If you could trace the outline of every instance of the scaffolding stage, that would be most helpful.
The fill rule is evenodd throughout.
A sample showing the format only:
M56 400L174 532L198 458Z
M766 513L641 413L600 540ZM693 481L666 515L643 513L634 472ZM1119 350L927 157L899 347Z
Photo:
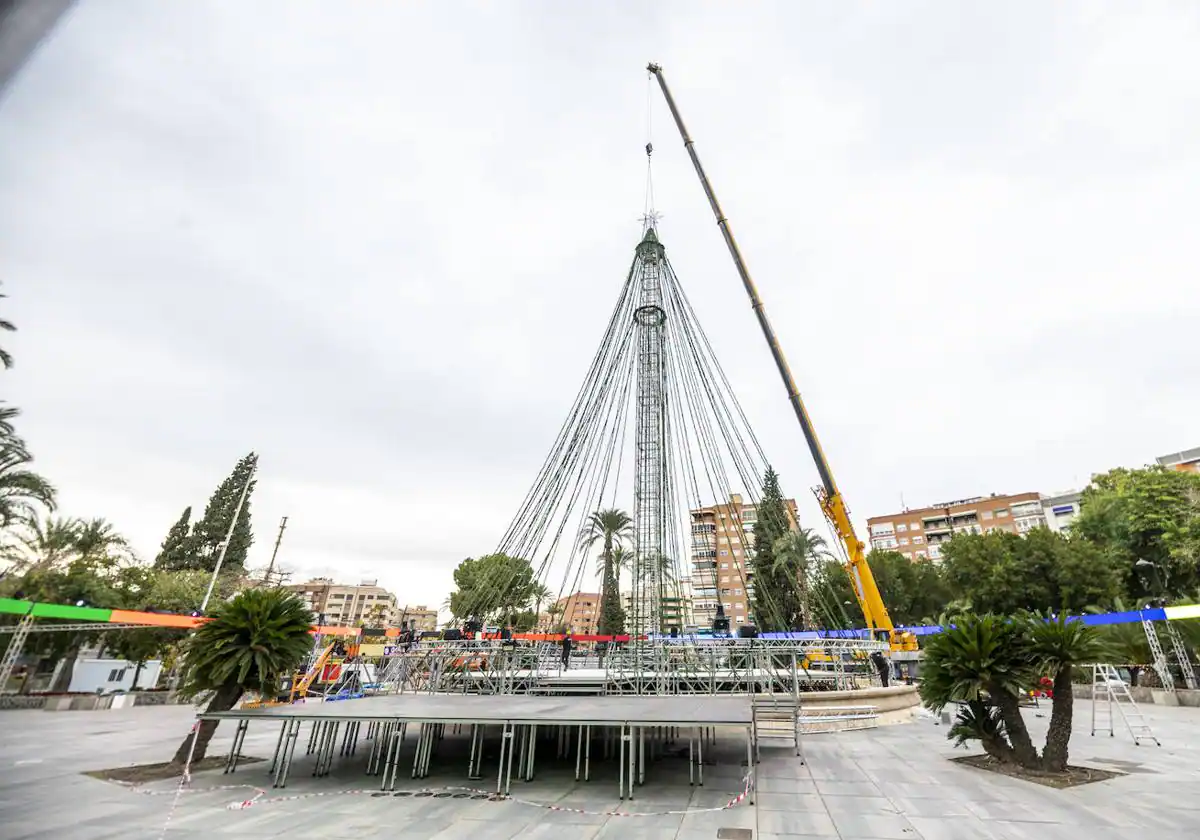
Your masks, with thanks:
M754 711L750 697L692 695L669 697L612 696L565 698L548 697L423 694L376 697L336 702L320 702L200 714L201 720L238 721L225 772L235 772L248 728L254 722L280 724L280 731L270 769L275 787L285 787L303 725L309 724L306 754L316 756L313 776L327 776L336 754L346 760L356 756L360 736L371 742L365 768L368 775L382 775L381 791L394 791L410 724L417 728L411 778L425 778L446 734L469 729L470 749L466 778L479 780L488 737L499 740L496 794L509 794L515 760L519 779L532 781L538 743L555 748L557 758L575 757L575 776L589 781L593 742L598 743L599 757L618 756L620 799L633 798L634 784L644 784L647 761L661 755L668 745L687 739L689 778L703 785L703 753L716 738L716 727L736 727L745 731L748 787L756 753Z
M654 641L640 642L604 651L576 651L564 669L560 646L554 642L515 647L496 641L434 642L384 658L377 663L378 684L372 689L380 693L454 693L514 695L535 694L671 696L686 695L785 695L797 698L804 690L864 688L879 684L879 675L868 659L871 652L887 650L886 643L863 640L831 640L819 643L784 640L733 639L698 643Z

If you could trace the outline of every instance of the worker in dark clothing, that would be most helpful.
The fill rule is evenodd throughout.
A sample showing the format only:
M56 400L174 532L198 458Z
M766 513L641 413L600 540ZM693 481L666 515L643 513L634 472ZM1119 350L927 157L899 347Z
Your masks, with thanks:
M883 653L879 651L875 651L870 654L870 658L875 666L880 678L883 687L888 687L890 680L890 665Z
M563 669L569 669L570 657L573 646L573 642L570 631L563 633L562 646L562 653L561 660Z

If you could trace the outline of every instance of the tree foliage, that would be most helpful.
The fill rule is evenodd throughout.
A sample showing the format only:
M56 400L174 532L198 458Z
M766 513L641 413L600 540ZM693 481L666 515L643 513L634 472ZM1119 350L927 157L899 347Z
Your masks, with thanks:
M1122 567L1124 588L1134 599L1154 595L1172 597L1194 591L1200 584L1200 475L1178 471L1156 465L1140 469L1117 468L1095 476L1083 493L1080 516L1072 523L1072 532L1087 540L1115 559ZM1135 567L1137 561L1145 561L1146 565Z
M977 612L1005 615L1032 610L1068 611L1077 615L1090 606L1109 606L1120 596L1122 589L1122 570L1113 557L1086 540L1038 528L1024 536L998 531L982 534L959 534L943 547L942 571L951 596L971 602Z
M53 511L56 503L56 490L45 478L29 469L33 459L23 439L17 435L12 421L20 414L16 408L0 406L0 530L34 521L42 510Z
M464 560L453 572L455 588L449 599L450 612L458 619L483 619L493 616L503 622L510 620L519 612L529 607L534 598L536 585L532 567L527 560L499 553Z
M757 519L754 530L754 553L752 578L754 587L753 612L757 626L764 631L771 632L792 630L798 623L801 612L799 558L794 554L780 558L776 556L776 546L787 547L780 542L791 530L791 523L776 472L769 466L763 478L762 496L757 507ZM808 550L801 550L806 556L816 549L810 535Z
M625 632L625 616L621 601L616 563L616 550L632 537L632 520L626 512L615 508L596 511L589 515L579 539L580 547L586 550L598 543L602 545L601 562L601 597L599 613L598 629L601 634L619 634Z
M171 570L181 570L195 567L194 559L195 553L194 542L191 532L191 523L192 507L188 506L168 532L154 561L156 567Z
M209 697L207 712L231 710L245 692L250 691L271 697L277 693L284 677L295 672L312 649L311 627L314 617L304 602L290 592L278 589L253 589L244 591L215 609L210 620L199 627L186 644L180 671L179 693L190 698ZM176 751L173 762L182 765L191 754L193 762L202 759L216 727L216 721L204 721L192 731Z
M254 478L258 456L252 452L240 460L232 472L212 494L201 519L195 522L188 537L184 538L180 530L183 518L172 526L155 563L162 569L201 569L212 572L221 556L221 547L230 531L230 525L245 490L246 496L229 540L222 567L231 571L244 569L248 551L253 541L251 526L251 500L256 483Z
M1064 771L1067 766L1073 707L1071 676L1075 666L1104 659L1107 653L1100 631L1065 616L1051 617L1025 614L1014 617L966 614L958 616L954 625L929 638L925 650L920 691L923 702L938 713L950 703L962 703L948 736L960 743L978 739L986 752L998 760L1035 770ZM1054 680L1050 727L1041 754L1034 745L1020 711L1020 696L1036 686L1044 675Z

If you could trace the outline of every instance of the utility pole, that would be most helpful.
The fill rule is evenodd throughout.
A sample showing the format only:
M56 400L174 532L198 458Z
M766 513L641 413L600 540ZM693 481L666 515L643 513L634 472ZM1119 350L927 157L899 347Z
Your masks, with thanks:
M287 526L288 516L283 516L279 528L278 534L274 546L269 565L264 576L264 583L271 586L271 578L274 571L276 558L284 532Z

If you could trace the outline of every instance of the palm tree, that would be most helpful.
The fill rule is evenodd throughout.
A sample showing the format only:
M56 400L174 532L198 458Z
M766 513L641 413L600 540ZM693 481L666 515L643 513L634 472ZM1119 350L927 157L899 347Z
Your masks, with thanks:
M95 518L88 521L79 523L75 548L81 558L97 558L126 552L129 548L127 539L117 532L112 524L101 518Z
M600 541L603 546L602 560L603 565L600 615L600 634L608 634L623 631L623 612L621 608L619 590L613 567L613 550L632 536L632 521L628 514L616 508L595 511L587 519L579 539L581 548L588 549Z
M634 552L618 543L614 547L612 553L612 566L614 581L619 592L620 586L621 574L623 570L631 571L634 563ZM605 557L602 552L596 559L594 572L603 582Z
M1074 667L1108 660L1108 647L1100 632L1081 621L1072 620L1064 613L1051 618L1031 617L1029 623L1035 658L1041 672L1049 675L1053 680L1053 692L1051 716L1042 757L1043 769L1058 772L1066 771L1068 764L1068 749L1073 720L1073 695L1072 676Z
M83 524L79 519L60 517L47 517L44 519L36 518L29 520L23 532L18 535L18 539L25 549L26 558L22 569L27 572L47 570L63 565L74 557L79 556L78 546Z
M229 711L248 690L266 697L275 697L284 677L295 672L312 650L311 628L313 615L302 601L290 592L276 589L253 589L244 591L215 609L211 620L202 624L187 643L181 668L179 693L185 698L210 697L206 712ZM180 766L203 759L217 726L217 721L202 721L181 743L170 763Z
M11 368L13 363L13 359L7 351L0 347L0 367L7 369ZM15 332L16 328L14 324L4 319L0 319L0 331L5 332ZM6 298L6 295L0 293L0 299Z
M542 603L551 599L554 595L549 588L539 583L535 583L531 591L531 596L535 603L535 622L540 620L541 610Z
M1027 688L1036 683L1039 675L1034 665L1030 643L1021 624L1007 618L988 615L960 615L954 625L929 638L925 648L920 693L923 702L937 714L951 702L964 703L948 735L960 744L978 739L987 754L1003 762L1037 769L1040 761L1019 708L1020 697Z
M799 614L785 616L790 627L798 616L804 630L813 628L809 591L810 570L815 563L828 559L831 555L823 537L810 528L800 528L796 530L790 530L773 544L773 560L770 568L765 570L774 581L794 582L797 602L794 611ZM794 612L789 606L786 612Z
M33 520L40 508L52 511L55 507L55 488L39 475L27 469L33 459L26 449L23 441L13 435L0 435L0 528L6 528L13 524Z

